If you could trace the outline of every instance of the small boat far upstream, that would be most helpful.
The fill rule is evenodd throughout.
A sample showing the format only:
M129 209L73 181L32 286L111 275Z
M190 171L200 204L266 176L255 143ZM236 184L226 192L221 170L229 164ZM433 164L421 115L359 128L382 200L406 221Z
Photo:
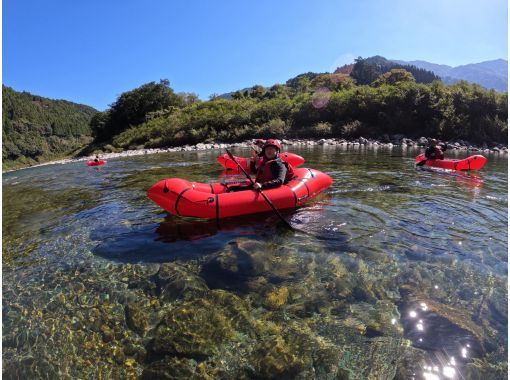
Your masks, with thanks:
M97 166L106 164L106 161L104 160L94 161L96 160L90 160L88 161L87 162L87 166Z

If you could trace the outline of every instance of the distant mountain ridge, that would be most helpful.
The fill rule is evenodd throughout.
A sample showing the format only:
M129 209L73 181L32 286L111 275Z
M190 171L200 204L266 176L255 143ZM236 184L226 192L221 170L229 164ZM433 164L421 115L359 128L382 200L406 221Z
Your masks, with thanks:
M440 77L445 83L450 84L463 80L480 85L489 89L494 89L499 92L504 92L508 90L508 61L503 59L497 59L476 63L463 65L454 67L446 65L432 63L420 60L411 61L393 60L391 61L401 64L408 64L431 71Z

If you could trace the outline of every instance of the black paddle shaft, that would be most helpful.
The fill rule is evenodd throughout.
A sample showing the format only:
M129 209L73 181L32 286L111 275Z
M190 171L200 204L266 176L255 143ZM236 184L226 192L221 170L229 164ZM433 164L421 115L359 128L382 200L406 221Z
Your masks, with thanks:
M263 189L258 189L259 192L270 206L272 209L282 221L290 230L294 230L294 229L283 217L266 195L262 190ZM251 177L244 169L234 157L231 152L227 149L226 150L226 151L230 158L235 162L245 175L251 183L253 186L255 183Z

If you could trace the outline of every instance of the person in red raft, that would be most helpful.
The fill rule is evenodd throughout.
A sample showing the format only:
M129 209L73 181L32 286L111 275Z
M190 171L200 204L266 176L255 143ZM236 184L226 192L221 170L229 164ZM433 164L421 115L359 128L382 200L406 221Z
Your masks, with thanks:
M292 166L286 162L281 160L280 155L281 146L278 140L270 139L265 142L265 143L262 149L262 158L259 162L259 166L255 160L250 161L250 169L252 172L256 172L256 178L253 187L255 190L276 188L291 180L295 174ZM236 191L251 189L251 183L229 187L229 191Z
M439 145L437 139L431 139L429 147L426 149L425 153L425 157L428 159L438 159L443 160L444 158L444 152L447 148L447 145L444 143Z

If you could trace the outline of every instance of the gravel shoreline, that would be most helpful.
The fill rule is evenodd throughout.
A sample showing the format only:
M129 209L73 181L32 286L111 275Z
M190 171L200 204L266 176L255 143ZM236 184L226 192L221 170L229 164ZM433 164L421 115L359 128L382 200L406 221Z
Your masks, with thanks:
M424 137L415 140L407 138L401 135L395 135L390 137L386 136L382 139L378 140L361 137L355 139L347 140L342 138L302 139L282 139L281 142L283 146L300 146L327 145L358 146L391 148L396 147L407 148L426 147L430 140ZM236 143L199 143L195 145L186 145L177 147L163 148L149 148L145 149L129 150L113 153L100 153L101 159L108 160L113 158L137 156L142 155L172 152L178 152L212 150L222 150L226 148L237 147L248 147L253 146L252 139ZM497 144L490 147L486 144L480 146L474 145L462 140L456 140L448 142L448 150L462 150L487 154L491 153L508 154L508 147L503 144ZM2 171L4 173L42 166L51 165L65 164L82 161L93 160L96 156L94 155L72 158L52 161L17 169Z

